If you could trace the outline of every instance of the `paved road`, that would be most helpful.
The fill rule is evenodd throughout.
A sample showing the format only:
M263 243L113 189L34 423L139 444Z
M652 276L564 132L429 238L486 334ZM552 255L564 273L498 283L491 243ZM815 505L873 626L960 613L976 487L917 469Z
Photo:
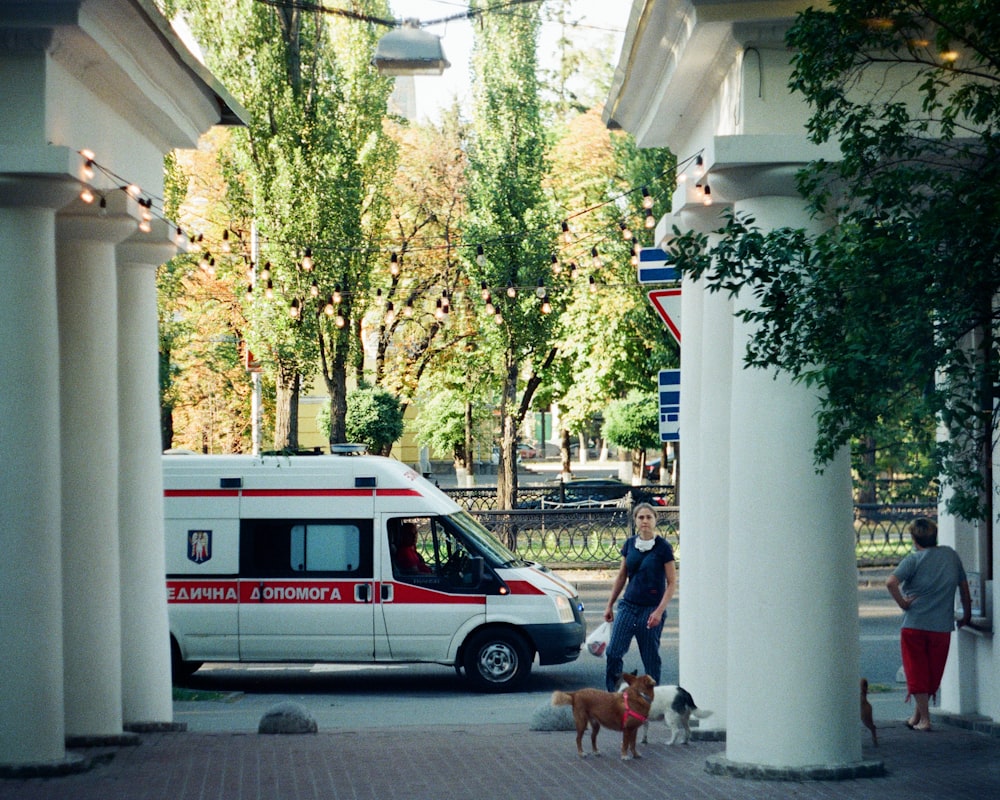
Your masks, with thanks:
M524 691L499 696L474 694L452 668L435 665L247 665L207 664L192 677L189 687L215 699L181 700L175 703L175 721L186 723L190 731L255 731L262 715L279 702L294 701L307 707L322 730L333 730L439 724L527 724L538 709L547 707L552 690L603 685L604 661L585 652L573 664L533 669ZM877 719L902 719L906 712L903 686L895 682L898 669L898 614L884 590L885 571L865 572L859 582L859 616L861 627L861 671L880 691L871 696ZM609 592L609 575L595 581L592 575L570 574L580 590L589 629L598 623ZM675 681L678 673L678 603L676 598L670 607L661 646L664 682ZM626 658L626 669L638 668L640 664L635 648Z

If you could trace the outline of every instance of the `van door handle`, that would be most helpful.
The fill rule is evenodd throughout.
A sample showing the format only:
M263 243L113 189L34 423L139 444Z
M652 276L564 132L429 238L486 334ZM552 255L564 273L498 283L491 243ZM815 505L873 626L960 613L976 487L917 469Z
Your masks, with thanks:
M394 585L390 583L381 583L381 602L392 602L394 598Z
M370 584L363 583L355 585L355 598L356 602L368 603L372 602L372 593Z

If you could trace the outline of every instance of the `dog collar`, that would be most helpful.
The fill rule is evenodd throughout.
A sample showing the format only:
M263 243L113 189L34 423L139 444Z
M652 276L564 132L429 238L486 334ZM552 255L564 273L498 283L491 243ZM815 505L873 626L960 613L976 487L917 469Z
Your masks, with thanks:
M629 697L627 691L623 694L625 710L623 717L623 729L627 726L628 719L633 718L639 720L640 723L644 723L647 721L648 717L641 714L636 711L631 709L629 705Z

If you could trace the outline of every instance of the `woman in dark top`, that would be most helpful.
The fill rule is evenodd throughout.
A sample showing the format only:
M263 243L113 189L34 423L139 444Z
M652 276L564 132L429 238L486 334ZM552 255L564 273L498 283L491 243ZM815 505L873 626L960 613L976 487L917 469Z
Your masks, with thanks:
M611 635L606 650L606 687L608 691L616 691L623 668L623 658L634 638L637 642L641 659L646 673L659 683L661 667L659 652L661 635L667 607L676 590L676 570L672 548L666 540L656 535L657 513L648 503L639 503L633 511L637 534L627 539L621 551L622 559L604 615L606 621L613 623ZM616 616L614 605L621 594Z

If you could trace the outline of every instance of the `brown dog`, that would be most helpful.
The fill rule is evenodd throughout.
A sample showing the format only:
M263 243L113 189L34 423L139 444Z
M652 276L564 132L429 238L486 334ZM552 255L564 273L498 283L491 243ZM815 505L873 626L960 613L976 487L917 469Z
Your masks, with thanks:
M867 699L868 685L868 681L863 678L860 681L860 708L861 720L866 727L870 730L873 744L878 747L877 730L873 718L873 712L871 704Z
M593 754L600 755L595 741L602 725L611 729L622 731L621 759L626 760L640 757L636 750L637 729L647 720L656 682L649 675L637 676L627 674L622 677L629 684L625 692L609 692L588 688L569 693L560 691L553 692L551 702L553 706L571 705L577 734L576 743L579 757L585 757L581 740L589 723L591 729L591 741Z

